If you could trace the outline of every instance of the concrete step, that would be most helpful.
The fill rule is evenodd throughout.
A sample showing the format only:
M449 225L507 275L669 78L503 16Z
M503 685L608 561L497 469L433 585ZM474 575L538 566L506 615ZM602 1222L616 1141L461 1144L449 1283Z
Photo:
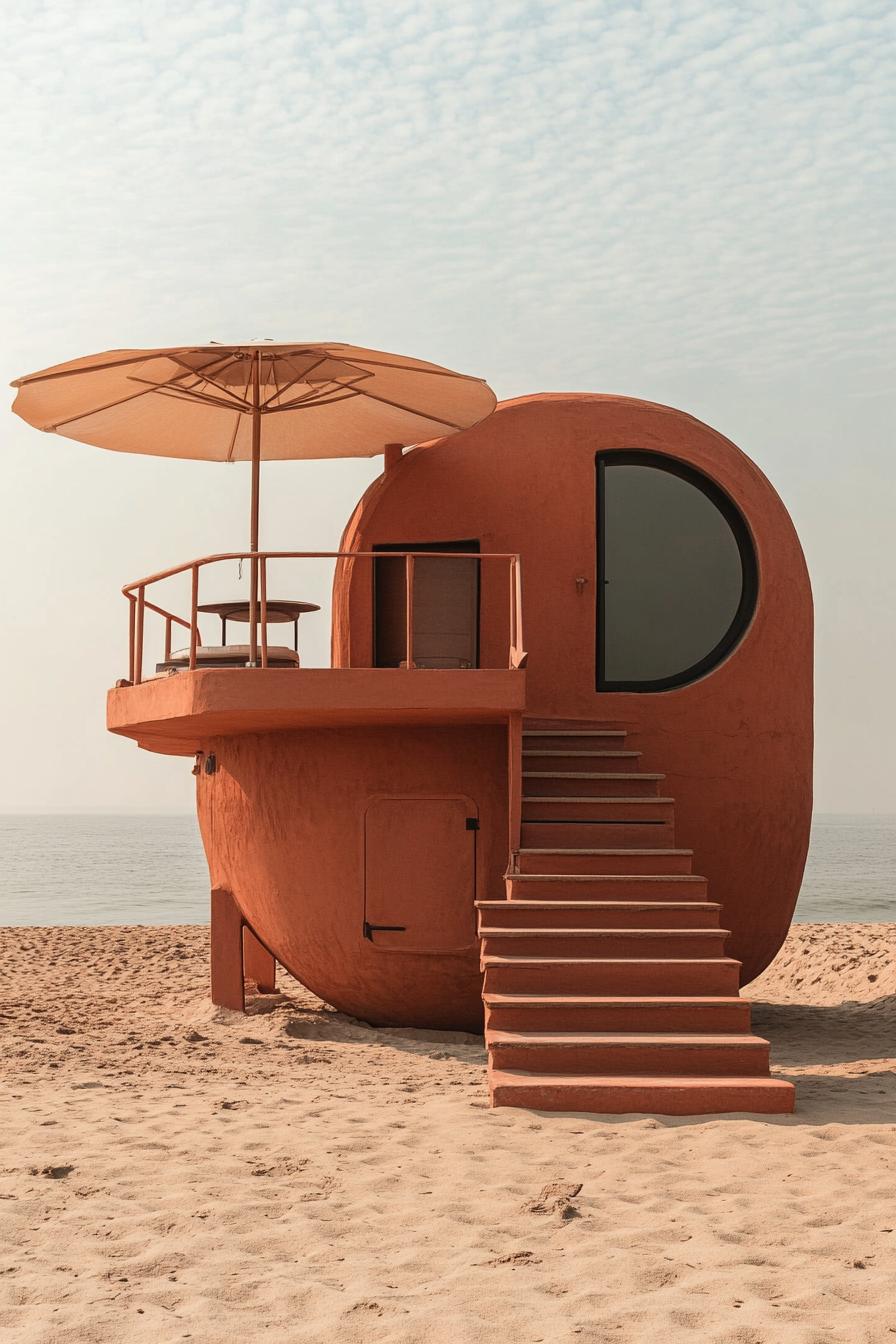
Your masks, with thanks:
M750 1028L750 1002L735 996L694 997L650 996L635 997L580 995L488 993L484 997L487 1033L494 1029L528 1032L534 1029L549 1031L701 1032L747 1032Z
M741 963L723 953L728 932L720 927L721 906L707 899L707 880L692 872L693 852L675 848L675 801L662 793L663 774L641 770L641 755L629 746L625 731L576 720L524 720L521 849L512 856L505 883L506 899L477 901L491 1104L600 1114L649 1113L669 1114L786 1113L794 1108L794 1088L769 1076L769 1043L750 1032L750 1004L738 997Z
M493 1106L505 1105L540 1110L603 1114L628 1114L635 1113L681 1115L743 1113L786 1114L792 1112L794 1104L794 1085L782 1080L767 1078L710 1078L700 1077L558 1075L493 1069L489 1071L490 1100Z
M675 844L674 818L670 817L663 822L642 818L620 822L604 821L580 821L574 822L559 820L531 822L524 821L521 830L521 846L528 848L581 848L610 847L639 849L646 848L668 849Z
M591 900L682 901L705 902L709 885L706 878L692 874L640 874L623 872L582 874L565 873L511 874L505 878L505 889L510 900Z
M654 797L658 796L660 783L666 777L658 773L607 771L553 771L529 769L524 761L524 769L522 777L524 794L539 794L545 797L561 796L574 797L584 796L601 797L616 796L621 792L630 797Z
M535 749L542 750L584 750L605 748L610 749L625 749L627 733L623 730L572 728L538 728L534 729L524 728L522 739L523 750Z
M493 928L645 928L718 928L721 906L707 901L659 901L637 902L629 900L531 900L515 897L511 899L476 901L480 923Z
M582 720L553 718L549 719L525 716L523 720L523 734L536 737L554 734L599 737L603 736L624 738L628 735L626 729L591 720Z
M694 851L687 849L653 849L599 848L586 849L530 848L517 851L513 863L514 870L528 875L541 874L691 874Z
M572 750L546 750L539 746L524 748L522 756L524 769L553 771L558 770L586 770L637 771L643 753L631 750L594 749Z
M544 821L657 822L671 822L674 816L674 799L666 797L641 797L625 795L598 796L590 795L545 795L541 793L524 793L522 799L522 822Z
M612 958L633 958L638 959L667 956L671 958L713 958L722 956L729 931L723 929L639 928L502 928L484 927L479 930L483 957L498 956Z
M492 1068L550 1074L729 1076L747 1077L768 1076L769 1044L765 1039L748 1033L725 1034L557 1032L544 1030L524 1032L489 1029L486 1040Z
M508 956L490 953L482 956L481 962L484 973L484 993L615 996L736 996L739 989L740 962L730 957L608 957L546 957L531 955Z

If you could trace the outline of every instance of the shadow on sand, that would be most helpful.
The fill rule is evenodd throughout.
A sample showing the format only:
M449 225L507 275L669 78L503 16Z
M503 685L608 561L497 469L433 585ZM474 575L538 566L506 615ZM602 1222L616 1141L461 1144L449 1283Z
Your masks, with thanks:
M869 1002L850 1002L827 1006L757 1002L753 1004L753 1030L770 1040L773 1074L796 1084L797 1108L791 1116L749 1116L756 1123L792 1126L896 1124L896 997L890 996ZM286 1037L299 1041L387 1048L437 1060L450 1059L484 1068L485 1055L483 1038L463 1033L411 1028L378 1028L321 1005L303 1003L286 994L253 997L246 1006L250 1015L276 1015ZM743 1113L724 1116L658 1117L663 1125L676 1126L744 1120ZM633 1123L645 1117L631 1116L593 1117L595 1123Z
M896 1059L896 996L887 996L877 1000L830 1005L776 1004L757 1002L752 1005L753 1030L770 1039L776 1064L798 1067Z

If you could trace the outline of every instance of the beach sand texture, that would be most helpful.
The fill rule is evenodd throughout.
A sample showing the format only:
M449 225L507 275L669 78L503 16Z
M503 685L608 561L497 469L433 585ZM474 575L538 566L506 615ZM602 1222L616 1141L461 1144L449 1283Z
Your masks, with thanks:
M704 1344L883 1344L896 1330L896 925L796 925L776 964L749 988L757 1031L771 1038L774 1070L798 1084L794 1116L675 1118L553 1116L487 1108L482 1040L458 1034L372 1029L332 1011L285 976L279 996L252 999L247 1017L213 1009L207 1001L207 930L201 927L12 929L0 931L0 1337L21 1344L235 1343L248 1340L458 1344L512 1340L514 1344L640 1344L655 1338Z

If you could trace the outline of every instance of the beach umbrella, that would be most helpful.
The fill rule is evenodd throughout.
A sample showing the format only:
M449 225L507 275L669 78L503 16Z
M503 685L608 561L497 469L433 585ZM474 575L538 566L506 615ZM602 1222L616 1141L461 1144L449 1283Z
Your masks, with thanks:
M41 430L115 451L224 462L251 461L250 552L258 552L259 470L261 459L365 457L444 436L473 425L493 411L497 399L484 381L427 362L340 343L213 345L138 350L115 350L77 359L14 380L18 392L12 410Z

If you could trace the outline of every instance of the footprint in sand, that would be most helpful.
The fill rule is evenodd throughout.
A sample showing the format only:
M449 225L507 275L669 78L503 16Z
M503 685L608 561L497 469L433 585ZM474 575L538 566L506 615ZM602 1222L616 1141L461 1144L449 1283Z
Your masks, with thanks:
M294 1159L285 1157L266 1163L259 1163L250 1168L253 1176L275 1177L290 1176L300 1173L308 1164L308 1159Z
M513 1267L538 1265L542 1263L541 1259L532 1251L525 1250L513 1252L499 1256L481 1263L488 1267L496 1267L506 1265Z
M579 1216L578 1211L573 1202L582 1189L582 1183L573 1183L561 1181L554 1181L545 1186L538 1197L523 1204L520 1212L547 1215L559 1214L564 1221Z
M392 1314L407 1314L407 1308L402 1307L397 1304L388 1302L384 1304L372 1299L365 1299L354 1303L345 1314L364 1313L372 1316L381 1317L387 1313Z

